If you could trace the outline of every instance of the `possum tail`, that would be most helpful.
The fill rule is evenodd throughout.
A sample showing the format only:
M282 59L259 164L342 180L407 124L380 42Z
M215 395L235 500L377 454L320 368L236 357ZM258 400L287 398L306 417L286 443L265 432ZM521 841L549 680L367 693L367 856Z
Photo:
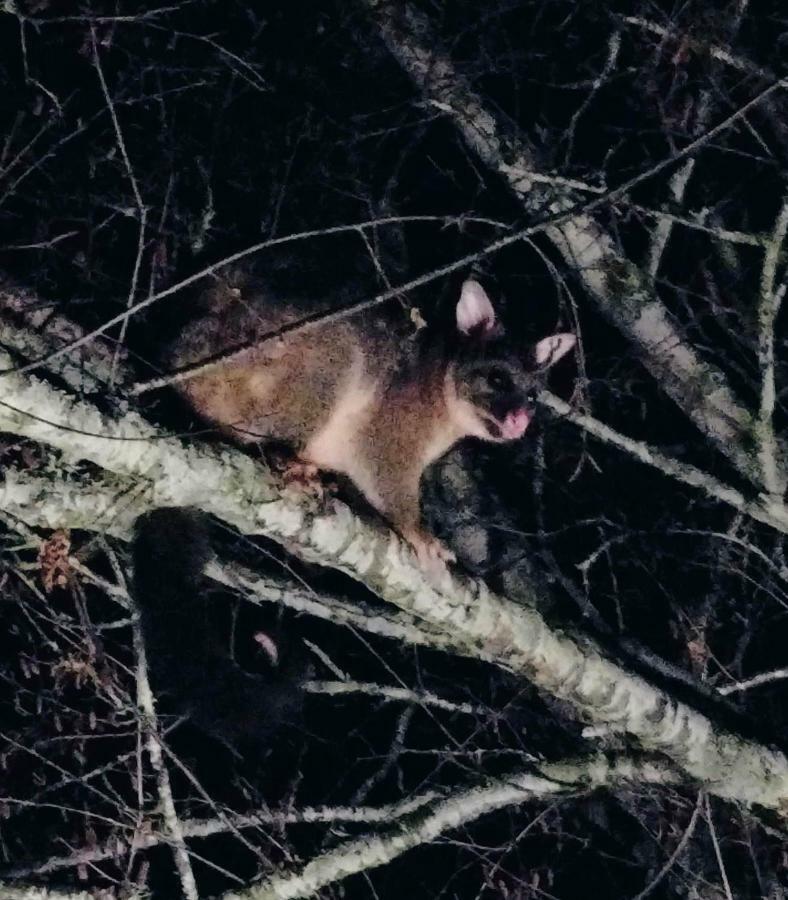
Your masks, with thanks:
M188 715L193 725L240 752L251 745L257 753L282 726L296 724L300 719L304 665L279 665L279 647L269 654L271 665L270 672L246 672L231 659L209 614L208 591L202 571L212 555L205 516L191 509L161 508L142 517L137 521L133 549L133 591L139 610L151 681L157 694L169 697L176 713Z
M161 508L153 511L137 519L133 548L133 593L139 607L149 663L155 667L159 657L198 652L205 647L184 646L190 637L197 638L200 633L203 581L203 569L212 556L204 517L195 510L179 508Z

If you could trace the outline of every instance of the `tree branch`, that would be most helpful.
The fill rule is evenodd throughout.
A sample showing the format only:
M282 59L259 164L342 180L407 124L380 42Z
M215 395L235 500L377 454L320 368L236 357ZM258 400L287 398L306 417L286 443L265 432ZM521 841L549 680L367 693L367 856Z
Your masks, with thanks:
M389 862L410 849L434 840L446 831L462 826L499 809L538 799L560 796L578 790L619 783L626 780L662 784L675 782L675 774L668 769L651 763L640 765L628 760L609 762L601 758L593 758L543 767L544 777L521 773L493 781L486 786L461 791L432 805L427 811L415 814L407 824L382 835L369 835L350 840L312 860L298 872L276 876L257 886L224 894L222 900L293 900L314 895L326 885Z
M164 763L154 702L154 697L149 683L145 650L141 628L138 621L134 624L134 641L137 660L136 674L137 684L137 700L142 716L142 725L146 733L146 744L152 767L156 775L158 798L184 896L189 900L199 900L199 894L184 837L183 827L176 810L168 772Z
M750 448L753 416L737 399L722 372L699 357L672 322L649 277L618 251L613 239L589 213L580 213L547 229L547 233L604 314L630 339L643 364L685 414L744 475L761 486L761 470ZM503 177L529 212L559 212L573 207L573 195L556 183L542 188L532 174L539 169L536 154L520 135L504 134L498 122L441 50L426 18L412 6L395 4L388 0L362 0L388 48L420 91L449 116L469 146L492 171ZM703 145L703 135L692 146ZM718 131L718 125L705 136Z
M788 533L788 511L779 494L763 495L759 501L749 500L739 491L693 465L671 458L652 446L624 435L591 416L576 411L560 398L545 390L540 393L539 402L556 415L574 423L599 440L622 450L641 463L651 466L669 477L698 489L711 498L721 502L782 533Z
M149 487L146 499L150 504L194 505L219 517L245 533L266 534L306 560L337 568L364 584L388 603L446 633L456 652L475 658L486 658L531 680L538 687L571 704L582 720L635 736L645 750L663 752L720 796L777 809L788 805L788 761L783 754L716 728L709 719L611 662L592 646L583 646L547 625L538 612L494 594L484 584L447 573L436 582L427 581L408 547L395 535L364 522L336 500L331 510L319 514L303 505L303 499L290 491L279 493L268 472L238 450L194 447L174 438L157 438L155 430L134 412L118 418L102 416L94 406L55 389L37 378L10 374L0 380L0 428L58 447L66 463L88 460L98 466ZM40 522L41 510L29 510L30 516ZM57 515L55 499L47 510ZM0 353L0 366L10 361Z
M276 876L259 885L240 891L224 893L222 900L289 900L313 896L325 886L353 875L388 863L408 850L431 841L446 831L461 826L496 810L538 798L562 794L570 789L548 779L526 774L520 774L496 781L488 786L462 791L432 807L426 814L416 814L407 824L383 835L368 835L345 842L313 859L298 872Z
M777 287L775 283L777 266L788 230L788 192L783 199L772 234L767 245L761 272L758 312L758 359L761 375L760 403L756 429L758 444L758 455L761 467L763 482L768 493L775 499L781 498L786 488L786 478L779 457L779 452L773 424L773 417L776 401L774 328L787 285L785 281Z

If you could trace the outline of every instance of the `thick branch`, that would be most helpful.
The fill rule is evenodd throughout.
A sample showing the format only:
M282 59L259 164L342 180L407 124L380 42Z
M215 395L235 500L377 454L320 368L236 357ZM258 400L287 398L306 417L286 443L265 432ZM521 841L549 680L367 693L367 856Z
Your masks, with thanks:
M447 574L436 584L428 582L408 549L395 535L359 520L345 505L335 502L332 511L317 515L300 504L298 495L278 492L265 470L239 451L191 447L174 438L157 439L154 429L134 413L115 420L101 415L90 403L73 399L36 378L9 374L0 380L0 428L55 446L70 462L86 459L117 474L150 484L149 502L198 506L248 533L264 533L305 559L342 570L388 602L450 635L458 652L473 657L482 656L533 681L537 686L572 704L581 719L635 736L645 750L663 752L720 796L782 809L788 802L788 761L783 755L716 728L709 719L612 663L591 646L583 646L549 627L535 611L495 595L483 584ZM9 360L0 353L0 366Z
M12 282L4 275L0 273L0 310L2 317L0 324L0 345L21 354L25 360L44 358L85 336L83 330L71 320L57 312L55 303L45 303L28 290ZM53 361L48 370L56 374L79 393L99 393L105 390L110 379L114 351L102 337L91 343ZM125 368L119 372L124 381L129 377Z

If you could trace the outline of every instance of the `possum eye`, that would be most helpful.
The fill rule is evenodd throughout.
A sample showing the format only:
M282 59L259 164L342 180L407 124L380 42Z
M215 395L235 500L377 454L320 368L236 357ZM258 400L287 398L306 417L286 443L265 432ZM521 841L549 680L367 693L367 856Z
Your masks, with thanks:
M487 375L487 380L488 384L493 390L503 392L512 388L512 382L510 377L505 371L498 369L492 369Z

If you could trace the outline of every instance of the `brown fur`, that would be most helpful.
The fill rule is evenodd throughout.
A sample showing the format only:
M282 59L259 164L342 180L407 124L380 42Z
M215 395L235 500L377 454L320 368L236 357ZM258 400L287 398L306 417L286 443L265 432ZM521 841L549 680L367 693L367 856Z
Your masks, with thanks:
M366 497L417 550L421 558L452 558L450 553L420 528L419 483L425 468L467 435L497 440L462 384L458 363L447 350L415 355L410 340L387 322L355 317L256 345L229 362L181 383L178 387L198 413L240 443L274 440L289 443L303 461L348 476ZM204 296L207 314L195 320L183 333L173 353L176 366L186 365L272 331L313 311L276 303L259 291L221 283ZM485 307L487 318L479 320L477 331L492 327L495 313ZM489 303L480 286L468 281L481 297ZM516 360L517 373L524 369L524 362Z

